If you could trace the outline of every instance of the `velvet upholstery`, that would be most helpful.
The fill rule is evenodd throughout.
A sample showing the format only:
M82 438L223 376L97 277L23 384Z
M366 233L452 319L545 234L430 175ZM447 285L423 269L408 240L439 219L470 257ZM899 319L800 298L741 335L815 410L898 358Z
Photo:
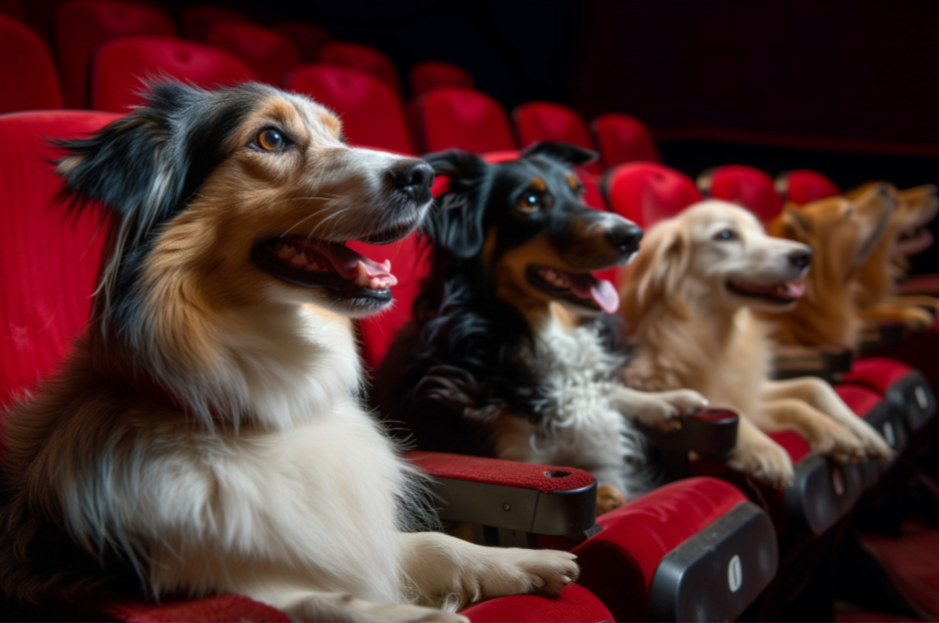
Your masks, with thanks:
M408 72L411 98L417 98L434 89L442 87L453 87L476 88L474 78L464 69L450 63L435 61L425 61L413 65Z
M0 66L0 84L4 85L0 92L0 114L19 111L56 109L62 107L62 97L58 74L47 45L34 31L20 21L0 13L0 57L6 61Z
M406 453L407 459L417 466L437 477L531 489L544 493L556 493L581 489L590 485L594 482L593 476L583 470L563 467L556 467L479 457L473 457L435 452L410 451Z
M380 50L365 45L349 42L337 41L326 44L321 50L319 60L320 62L350 67L374 76L390 87L400 99L401 93L401 86L397 69L390 57Z
M279 88L283 86L285 77L301 63L300 54L293 42L285 35L279 31L243 22L224 22L213 26L206 37L208 44L228 52L241 59L253 69L259 80Z
M617 113L607 113L595 118L590 125L596 140L601 156L606 167L612 167L635 161L643 161L660 162L661 158L651 132L643 122L636 118L628 115Z
M473 89L454 87L444 87L433 90L417 100L416 105L417 125L424 152L433 152L453 148L457 148L477 153L493 152L518 149L506 114L498 102L487 95Z
M812 202L841 194L839 188L828 178L820 173L806 169L802 169L787 172L776 179L776 188L783 199L799 205L804 205Z
M513 110L512 115L519 144L523 149L538 141L552 141L568 143L596 151L584 121L577 112L570 108L556 103L536 101L522 104ZM603 167L598 159L583 167L593 175L601 174Z
M570 584L562 590L559 596L553 599L531 595L522 595L505 597L480 603L463 610L461 614L469 618L472 623L503 623L509 621L517 623L532 623L546 621L577 623L595 623L614 620L612 615L599 599L584 588L576 584Z
M297 48L303 63L313 63L318 61L323 47L335 40L334 36L326 29L311 23L294 20L282 20L274 23L272 27L287 36Z
M766 173L758 169L744 165L724 165L701 175L698 180L698 186L708 197L734 203L746 208L757 216L760 221L766 223L779 214L782 208L782 201L776 191L773 179Z
M102 44L118 37L133 35L152 35L172 37L176 34L175 27L165 16L148 7L110 0L76 0L65 4L59 9L56 19L56 50L62 76L65 106L69 108L84 108L89 103L86 88L89 70L95 50Z
M675 170L655 162L633 162L628 164L620 165L609 171L605 176L602 187L609 207L612 211L636 223L641 227L648 228L659 220L675 216L689 206L701 200L701 195L690 178Z
M171 38L142 36L123 38L109 42L100 47L95 56L92 68L91 101L92 109L122 113L143 102L138 93L147 77L166 76L189 82L209 89L219 85L226 86L257 79L256 74L246 63L227 52L199 43Z
M216 5L197 5L185 7L181 15L182 35L188 39L205 42L212 27L221 23L236 22L248 23L252 22L251 18L245 13L234 8Z

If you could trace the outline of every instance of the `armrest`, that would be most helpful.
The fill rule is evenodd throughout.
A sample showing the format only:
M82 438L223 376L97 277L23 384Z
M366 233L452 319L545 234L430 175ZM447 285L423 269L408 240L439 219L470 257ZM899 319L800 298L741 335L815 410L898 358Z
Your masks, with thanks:
M687 477L689 473L689 452L694 452L702 457L719 460L723 460L727 458L736 445L737 432L739 417L734 411L723 409L706 409L681 419L681 428L675 431L665 431L639 424L638 427L649 440L651 445L659 451L667 479L672 481Z
M502 460L434 452L410 451L405 457L432 477L431 491L440 501L440 517L445 520L471 523L474 527L474 540L483 544L524 547L535 547L536 535L563 536L579 542L598 531L595 521L596 497L596 483L592 475L579 469L538 465Z
M773 352L773 378L779 380L809 376L816 376L831 382L838 381L842 375L850 371L852 366L853 358L852 352L847 348L839 346L830 346L812 347L796 345L777 345Z
M925 274L912 276L905 279L898 285L898 293L902 295L913 295L918 294L931 295L935 296L939 295L939 274Z
M869 353L884 349L898 346L902 343L905 329L903 322L887 321L872 321L864 323L860 336L859 351L862 353Z

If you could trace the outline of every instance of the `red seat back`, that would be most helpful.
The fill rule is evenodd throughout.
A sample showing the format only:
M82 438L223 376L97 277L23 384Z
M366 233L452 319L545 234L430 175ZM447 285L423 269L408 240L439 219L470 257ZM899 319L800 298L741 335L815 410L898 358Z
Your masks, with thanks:
M648 127L636 118L625 114L609 113L597 117L591 124L601 156L606 167L612 167L634 161L645 161L660 162L661 160L655 141Z
M279 31L241 22L223 22L212 27L207 37L208 44L229 52L242 60L254 70L259 80L278 87L283 86L287 74L301 64L300 54L293 42Z
M26 19L18 0L0 0L0 14L4 15L8 17L22 22Z
M425 61L413 65L409 72L409 79L412 98L417 98L434 89L444 87L454 87L475 88L476 84L472 76L465 70L460 67L450 63L435 61Z
M782 206L782 201L776 191L773 180L768 174L758 169L744 165L727 165L704 171L697 180L698 188L707 196L737 204L749 210L763 222L768 222L780 213Z
M165 16L147 7L109 0L76 0L63 5L58 11L56 25L56 48L62 76L65 105L70 108L83 108L87 105L86 80L93 53L100 45L117 37L129 35L146 35L175 36L175 27Z
M416 102L416 112L418 127L425 152L432 152L453 148L457 148L477 153L518 149L505 112L493 98L472 89L455 87L443 87L427 93Z
M0 15L0 59L6 59L0 67L0 84L4 85L0 92L0 114L11 112L30 110L55 109L62 107L62 98L57 72L47 45L36 33L22 23L4 15Z
M48 204L60 187L60 181L49 161L58 157L44 137L66 138L87 135L115 119L116 115L86 112L44 112L8 115L0 118L0 174L5 195L0 210L3 225L0 229L0 346L0 411L25 389L32 388L37 380L52 373L88 320L91 301L105 231L97 217L87 212L77 219L66 219Z
M783 200L792 202L798 205L802 205L841 194L840 189L828 178L820 173L811 170L803 169L788 172L778 175L775 181L776 190Z
M214 5L198 5L186 7L183 11L181 16L182 34L188 39L205 42L212 27L222 23L237 22L252 23L251 18L245 13L233 8Z
M530 102L519 106L512 112L519 144L524 148L537 141L554 141L568 143L592 150L596 150L583 120L577 112L565 106L549 102ZM598 175L603 171L600 163L595 161L584 168L592 174Z
M701 201L702 197L690 178L675 170L655 162L634 162L613 168L607 175L603 185L608 205L612 211L634 222L645 229L659 220L674 216L692 204Z
M414 147L409 136L400 99L387 85L370 75L351 68L322 64L304 66L292 73L285 83L287 89L305 94L339 114L343 124L343 131L350 143L402 153L414 153Z
M325 45L320 54L320 62L350 67L372 75L391 87L396 95L400 97L401 87L397 69L390 57L383 52L371 47L355 43L337 41Z
M139 95L144 79L165 76L189 82L208 88L220 85L225 86L258 79L255 73L241 60L226 52L203 44L171 38L151 37L127 37L106 43L96 52L92 68L91 103L93 109L116 112L126 112L130 107L143 103Z
M313 63L318 61L323 47L336 39L328 30L319 26L305 22L290 20L283 20L275 23L272 27L288 37L298 49L302 63Z

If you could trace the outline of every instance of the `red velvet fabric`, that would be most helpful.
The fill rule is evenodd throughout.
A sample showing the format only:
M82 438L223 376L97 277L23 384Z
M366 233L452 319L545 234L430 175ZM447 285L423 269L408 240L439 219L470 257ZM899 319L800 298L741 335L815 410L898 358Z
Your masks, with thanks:
M794 464L810 453L810 448L807 442L803 438L793 431L780 431L776 432L767 433L769 437L775 441L786 450Z
M773 179L763 171L744 165L725 165L717 168L710 173L707 193L709 197L739 204L753 213L763 222L768 222L782 210L782 201L775 189ZM703 175L699 180L699 187L708 184Z
M417 100L416 107L419 133L423 142L423 152L433 152L453 148L458 148L477 153L492 152L518 149L508 119L503 109L493 98L472 89L455 87L444 87L433 90Z
M143 102L138 93L143 85L142 79L149 77L169 76L208 88L221 85L225 86L258 79L252 69L241 60L226 52L203 44L171 38L143 36L121 38L102 45L96 52L92 68L91 103L93 109L123 113Z
M515 108L512 114L519 143L523 149L538 141L554 141L568 143L596 151L584 121L576 111L560 104L536 101L523 104ZM593 175L599 175L603 169L599 161L595 161L583 167Z
M556 493L575 490L588 486L594 482L593 476L580 469L531 464L505 460L442 453L418 451L408 451L404 456L427 473L435 477L508 486L517 488L537 490L542 493Z
M129 35L156 35L173 37L176 33L173 24L163 15L147 7L109 0L78 0L64 4L59 10L56 19L56 49L62 75L65 106L71 108L84 108L88 102L86 91L87 76L94 52L101 44L117 37Z
M350 67L374 76L389 86L400 99L401 87L397 69L390 57L380 50L367 46L355 43L337 41L325 45L322 49L319 58L320 62Z
M185 38L197 41L205 41L212 27L218 24L230 22L238 22L251 23L252 19L245 13L233 8L215 5L198 5L186 7L183 11L181 17L182 33Z
M207 35L207 43L228 52L241 59L253 69L259 80L280 88L289 72L299 66L301 62L300 54L293 42L285 35L279 31L241 22L226 22L214 25Z
M414 153L414 147L409 136L402 106L398 97L386 84L369 74L353 68L324 64L303 66L290 74L285 83L286 89L305 94L339 114L347 140L353 144L378 148L400 153Z
M417 98L434 89L444 87L454 87L475 88L476 84L472 76L465 69L450 63L434 61L425 61L413 65L409 71L409 83L412 98Z
M287 615L273 607L252 600L246 597L233 595L219 595L200 599L184 600L158 604L142 602L121 602L106 604L101 611L119 621L130 623L161 623L202 622L223 623L231 621L266 623L287 623L291 620Z
M604 530L573 549L582 571L579 583L599 598L618 621L647 621L649 588L656 568L663 557L689 538L697 534L746 499L740 491L724 481L711 478L690 478L667 485L598 518L597 522Z
M661 162L661 158L651 132L646 125L634 117L628 115L616 113L608 113L593 119L591 126L603 161L607 167L613 167L630 162L639 161Z
M701 195L690 178L681 173L663 165L652 162L635 162L618 166L609 172L604 181L604 187L607 203L612 211L636 223L641 227L649 227L659 220L674 216L689 206L701 200Z
M806 169L802 169L789 172L777 178L777 190L785 199L798 205L802 205L841 194L840 189L828 178L820 173Z
M25 16L18 0L0 0L0 14L24 23ZM7 58L7 56L3 56L3 58Z
M846 383L853 383L866 386L883 394L894 383L906 376L911 370L910 366L891 358L881 357L868 357L854 362L850 371L844 375L842 380ZM932 352L935 357L935 351Z
M834 390L845 403L857 416L863 417L872 409L878 405L883 401L883 396L871 387L858 384L846 383L835 385Z
M292 41L299 51L302 63L313 63L318 61L323 47L336 39L328 30L319 26L305 22L290 20L282 20L273 24L273 28L284 34Z
M48 204L61 185L48 161L57 155L45 142L45 137L69 138L92 133L118 116L109 114L79 112L18 113L0 118L0 173L5 198L0 204L3 226L0 231L0 342L4 354L0 358L0 410L25 389L33 387L37 380L52 373L76 336L86 324L104 235L98 218L86 213L73 222L68 222Z
M11 17L0 14L0 59L5 59L0 69L0 114L30 110L58 109L62 107L62 98L57 71L46 43L33 31L23 23Z
M584 588L576 584L570 584L562 590L558 598L549 598L532 595L519 595L490 600L463 610L460 614L469 618L472 623L503 623L509 621L517 623L556 622L571 622L596 623L613 620L612 614L597 598Z

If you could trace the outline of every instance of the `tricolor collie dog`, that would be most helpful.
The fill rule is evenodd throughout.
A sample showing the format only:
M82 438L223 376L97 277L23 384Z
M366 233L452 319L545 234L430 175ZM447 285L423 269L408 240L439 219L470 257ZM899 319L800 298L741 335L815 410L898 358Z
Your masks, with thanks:
M0 513L0 588L6 597L26 601L82 597L93 591L126 591L155 598L223 592L245 595L283 609L294 619L324 621L466 620L449 612L473 600L531 591L553 594L579 574L572 555L562 552L483 548L436 532L406 532L419 506L415 472L402 461L380 425L360 407L362 376L350 321L388 306L394 281L389 265L365 258L345 246L346 241L391 242L417 228L431 201L432 169L422 161L346 146L337 117L308 99L254 83L208 92L172 82L155 85L147 103L89 138L64 142L57 172L65 179L64 196L77 209L96 203L113 212L90 324L59 375L4 416L4 500Z
M771 359L770 324L754 316L757 309L775 314L792 309L805 290L803 284L813 254L805 244L767 236L754 216L742 208L720 201L706 201L690 207L678 216L658 223L648 232L635 263L621 271L622 315L630 327L629 339L636 343L636 352L624 376L631 386L656 392L685 386L697 390L715 405L732 408L740 414L737 443L729 465L780 487L791 484L794 470L788 454L762 431L796 430L814 450L844 462L867 458L886 459L891 455L888 446L871 427L854 415L826 383L813 377L775 382L769 380Z
M432 273L414 304L414 321L399 334L376 378L376 400L389 419L404 422L421 448L581 468L593 474L598 482L598 513L615 507L651 486L643 437L629 420L668 428L676 417L702 408L707 402L693 391L646 394L625 388L618 377L628 358L613 315L620 301L612 284L590 273L629 261L637 251L642 233L633 223L613 214L588 208L582 201L583 185L569 167L591 160L593 153L561 143L540 143L526 150L517 160L491 165L469 152L447 151L425 157L435 170L450 180L426 226L432 249Z

